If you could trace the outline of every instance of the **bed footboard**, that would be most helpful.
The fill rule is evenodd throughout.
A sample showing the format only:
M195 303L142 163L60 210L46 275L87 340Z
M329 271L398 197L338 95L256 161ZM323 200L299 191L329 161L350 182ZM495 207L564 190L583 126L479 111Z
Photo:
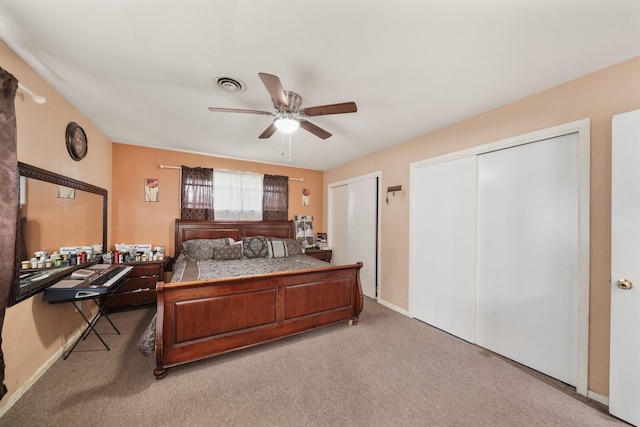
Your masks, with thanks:
M334 267L266 274L262 275L177 283L157 283L156 362L155 376L159 380L165 376L168 368L290 336L321 327L345 321L351 324L357 323L363 303L359 274L362 263Z

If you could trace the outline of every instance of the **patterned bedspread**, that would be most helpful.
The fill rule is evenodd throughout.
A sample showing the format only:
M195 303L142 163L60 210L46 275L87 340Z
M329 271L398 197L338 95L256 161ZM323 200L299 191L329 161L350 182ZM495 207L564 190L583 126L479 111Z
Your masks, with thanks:
M306 255L293 255L282 258L262 258L226 260L189 261L184 255L180 255L174 263L173 274L171 282L180 282L230 277L246 276L286 271L291 271L327 267L331 264ZM154 316L149 325L145 330L138 343L138 350L147 357L155 352L155 332L156 316Z
M180 255L174 264L174 272L171 282L181 282L195 280L202 280L218 278L254 275L286 271L302 270L316 268L328 267L330 264L306 255L293 255L282 258L262 258L227 260L188 261L183 255Z

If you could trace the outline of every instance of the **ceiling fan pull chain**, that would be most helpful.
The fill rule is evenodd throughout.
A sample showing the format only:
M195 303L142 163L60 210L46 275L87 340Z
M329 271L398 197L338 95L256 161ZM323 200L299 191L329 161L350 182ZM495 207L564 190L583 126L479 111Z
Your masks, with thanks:
M291 162L292 158L292 146L291 142L292 136L291 134L288 134L289 138L289 156L288 161Z

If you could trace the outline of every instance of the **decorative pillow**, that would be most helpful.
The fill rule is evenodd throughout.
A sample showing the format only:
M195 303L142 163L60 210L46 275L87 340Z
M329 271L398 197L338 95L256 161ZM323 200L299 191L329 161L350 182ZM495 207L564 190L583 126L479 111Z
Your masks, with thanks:
M269 240L268 243L269 258L283 258L288 256L288 251L287 246L285 242L281 240Z
M213 251L214 247L226 246L230 244L230 238L222 238L220 239L195 239L187 241L182 244L184 252L188 259L198 261L213 259Z
M287 248L288 255L287 256L304 254L303 253L301 243L301 242L295 239L285 238L270 238L270 240L274 241L279 240L285 243L285 244Z
M265 258L269 256L268 243L267 237L263 236L255 236L251 237L247 237L243 238L243 254L245 258Z
M214 247L213 252L214 256L212 257L216 260L223 260L242 259L242 243L238 244L234 244L226 246Z

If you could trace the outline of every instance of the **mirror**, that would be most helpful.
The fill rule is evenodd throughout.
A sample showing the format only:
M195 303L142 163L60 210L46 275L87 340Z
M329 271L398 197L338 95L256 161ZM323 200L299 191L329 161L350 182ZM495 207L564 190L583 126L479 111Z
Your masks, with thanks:
M56 267L55 256L50 266L44 259L49 259L54 252L61 256L64 249L87 247L101 246L102 250L106 249L107 237L107 190L102 188L44 170L18 161L20 180L20 203L17 214L16 241L13 280L8 305L13 305L38 293L69 275L75 270L98 262L99 257L89 257L86 262L72 264L70 259ZM37 263L38 258L42 260L42 264Z

